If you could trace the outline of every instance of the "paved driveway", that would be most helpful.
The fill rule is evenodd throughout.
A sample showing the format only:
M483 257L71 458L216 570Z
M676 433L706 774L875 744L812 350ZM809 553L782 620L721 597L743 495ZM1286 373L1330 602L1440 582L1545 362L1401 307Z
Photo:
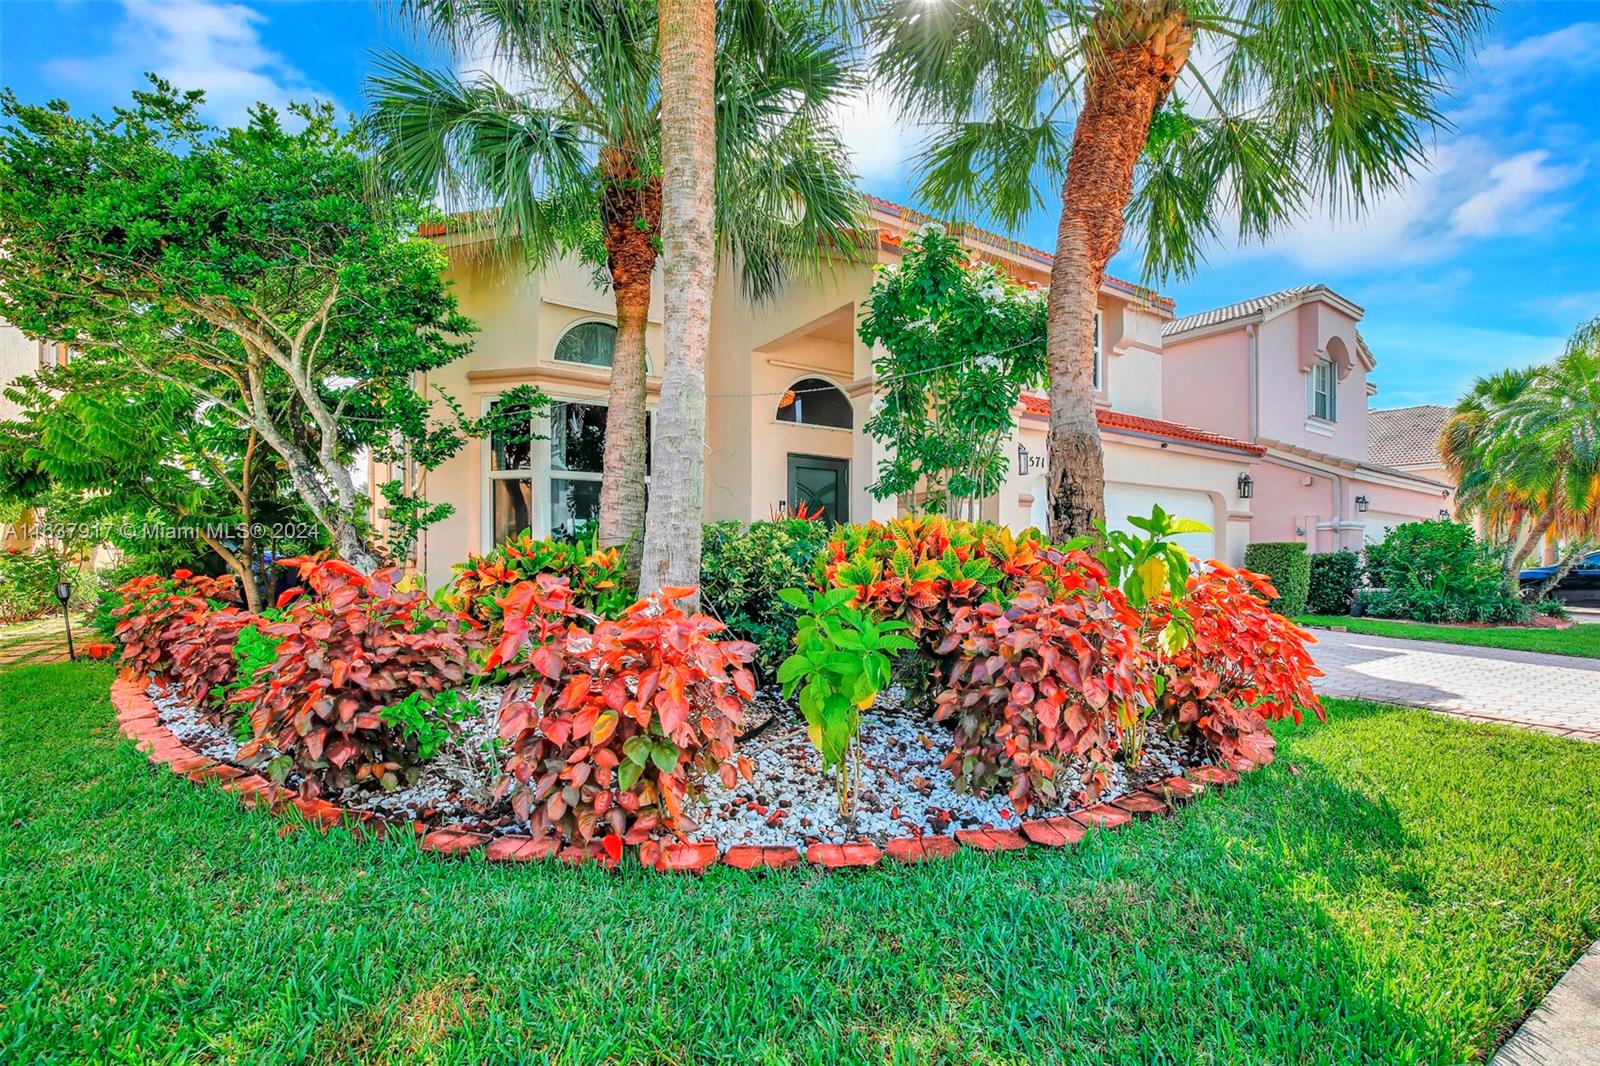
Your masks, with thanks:
M1325 675L1316 686L1321 694L1424 707L1475 720L1514 724L1559 735L1600 742L1600 660L1352 634L1318 629L1313 632L1319 641L1310 649Z

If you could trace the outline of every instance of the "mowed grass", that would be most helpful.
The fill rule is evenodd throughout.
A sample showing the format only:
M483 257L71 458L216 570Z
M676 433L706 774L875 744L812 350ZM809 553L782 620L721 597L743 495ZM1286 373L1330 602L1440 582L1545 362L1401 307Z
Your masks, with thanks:
M1579 624L1563 630L1528 627L1486 627L1439 625L1381 619L1316 615L1297 618L1299 624L1320 627L1343 626L1353 633L1562 655L1600 658L1600 624Z
M1282 728L1278 763L1170 818L1091 838L1072 851L993 857L967 853L943 864L824 876L808 870L763 875L720 869L703 878L438 860L408 842L360 843L343 832L277 834L280 823L155 768L117 733L105 694L111 668L85 664L14 668L0 677L0 1062L780 1063L1433 1062L1484 1059L1600 931L1600 747L1356 702L1332 704L1329 724Z

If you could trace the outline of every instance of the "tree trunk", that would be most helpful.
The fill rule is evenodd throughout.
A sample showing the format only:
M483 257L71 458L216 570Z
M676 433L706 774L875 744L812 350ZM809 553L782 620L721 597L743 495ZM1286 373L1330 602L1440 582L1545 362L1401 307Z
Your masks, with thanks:
M659 0L661 155L663 168L661 224L664 260L664 330L666 351L654 485L649 503L640 583L641 596L664 586L699 586L706 398L705 380L716 257L714 220L715 130L715 0Z
M1047 342L1049 374L1050 422L1047 448L1049 532L1054 541L1095 533L1093 522L1104 517L1104 461L1094 405L1093 362L1095 312L1107 265L1121 244L1125 211L1133 192L1134 169L1148 137L1150 122L1188 58L1192 37L1182 14L1171 15L1154 25L1138 18L1143 6L1128 1L1098 18L1094 32L1100 35L1103 52L1091 63L1084 105L1079 115L1062 194L1062 206L1048 297Z
M657 251L655 244L661 213L661 185L659 177L640 175L633 154L609 146L601 151L601 166L604 176L601 213L616 311L617 333L610 379L597 535L601 547L624 546L625 574L635 576L641 553L646 501L645 487L647 442L646 401L646 335Z
M1538 586L1530 598L1532 603L1536 603L1550 597L1559 583L1565 578L1574 566L1594 548L1594 543L1582 538L1573 543L1561 558L1553 574Z
M1523 561L1543 537L1554 522L1555 512L1553 507L1548 509L1534 521L1524 536L1517 538L1506 560L1505 569L1505 580L1508 589L1513 596L1520 595L1520 585L1519 576Z

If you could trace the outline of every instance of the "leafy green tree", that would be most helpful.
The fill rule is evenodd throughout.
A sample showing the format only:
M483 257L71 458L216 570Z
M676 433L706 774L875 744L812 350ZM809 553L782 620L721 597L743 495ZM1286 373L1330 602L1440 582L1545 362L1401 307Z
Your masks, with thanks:
M1491 10L1488 0L1305 0L1237 5L1207 0L978 0L931 4L916 0L866 1L881 70L916 114L937 127L920 161L922 195L938 209L976 208L1011 226L1047 202L1039 188L1060 181L1059 219L1049 295L1048 354L1050 377L1049 494L1051 536L1091 535L1104 510L1104 471L1092 390L1094 312L1107 266L1130 224L1144 244L1144 273L1154 279L1189 273L1230 217L1243 239L1260 239L1315 205L1358 212L1378 194L1399 186L1424 162L1428 133L1439 124L1443 77L1476 40Z
M598 528L601 545L630 544L636 566L645 511L646 328L662 237L663 102L657 4L651 0L510 4L483 0L405 0L399 8L424 34L448 46L459 63L488 49L505 75L429 70L399 55L386 55L368 88L372 124L387 167L405 183L440 193L451 210L482 209L456 224L480 229L505 252L515 251L537 270L562 254L574 254L612 289L618 329L610 378ZM858 246L861 210L842 149L823 117L827 106L855 86L847 55L804 4L790 0L746 0L718 30L716 138L700 162L708 181L715 175L712 211L721 248L737 264L746 294L760 299L776 292L790 269L816 267L825 254ZM681 413L664 398L656 452L663 462ZM656 473L656 498L673 496L671 469ZM703 417L684 412L696 440L703 439ZM682 348L668 324L668 367ZM714 267L716 239L702 242Z
M0 102L7 124L0 138L0 312L30 336L65 341L129 394L159 383L188 391L191 402L240 433L253 432L282 465L284 476L342 557L361 568L375 567L382 552L364 518L368 502L351 475L352 460L363 447L379 462L396 461L409 475L401 495L485 426L450 407L449 419L434 419L431 400L413 386L418 377L463 355L471 328L441 281L443 253L414 234L424 206L414 198L375 198L364 139L337 127L329 105L292 107L301 129L289 133L274 110L258 104L245 127L217 130L198 119L199 92L182 93L154 77L152 86L108 118L74 116L64 102L26 106L7 90Z
M1515 589L1523 562L1549 535L1563 539L1567 546L1552 577L1533 594L1542 599L1600 537L1600 317L1575 330L1562 355L1549 364L1504 371L1478 379L1442 429L1439 444L1444 463L1456 479L1458 511L1481 518L1489 531L1505 543L1505 579Z
M924 509L976 520L978 502L998 491L1009 468L1003 446L1011 437L1022 388L1044 383L1046 325L1044 292L1024 288L991 264L971 264L960 242L935 223L906 239L900 264L879 269L859 331L861 339L885 352L873 362L881 390L864 431L889 446L892 456L882 461L870 490L878 498L921 493Z

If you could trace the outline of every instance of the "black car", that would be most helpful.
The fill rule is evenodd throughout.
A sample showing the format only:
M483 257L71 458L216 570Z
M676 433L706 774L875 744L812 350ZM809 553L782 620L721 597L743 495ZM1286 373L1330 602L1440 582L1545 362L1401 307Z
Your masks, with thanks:
M1600 552L1594 552L1581 559L1558 584L1555 591L1563 600L1600 600ZM1519 577L1521 585L1525 588L1540 584L1552 576L1557 568L1553 566L1539 566L1521 570Z

